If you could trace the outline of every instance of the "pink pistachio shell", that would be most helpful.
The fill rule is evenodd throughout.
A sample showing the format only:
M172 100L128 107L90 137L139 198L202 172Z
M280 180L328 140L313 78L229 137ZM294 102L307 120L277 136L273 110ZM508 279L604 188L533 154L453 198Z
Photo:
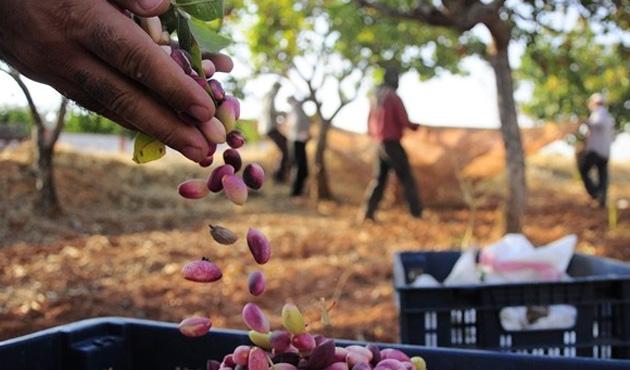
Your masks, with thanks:
M189 199L200 199L204 197L208 194L208 188L205 181L201 179L191 179L181 183L178 187L178 193L183 197Z
M209 156L199 162L199 165L202 167L209 167L213 162L213 156ZM207 181L204 181L204 185L206 188L207 190Z
M237 347L236 347L234 351L233 352L233 358L234 362L238 365L245 366L247 367L249 354L251 347L246 345L241 345Z
M248 360L248 367L247 365L248 370L269 370L269 359L266 352L260 348L255 347L251 349Z
M233 130L228 133L227 138L227 143L231 148L236 149L240 148L241 147L245 144L245 139L243 135L240 131L236 130Z
M209 89L212 96L216 102L223 102L225 98L225 91L223 87L220 82L214 79L209 79L208 82Z
M233 175L227 175L222 178L222 183L224 192L227 198L235 204L239 205L243 205L246 203L248 196L248 191L246 186L243 181L239 176Z
M362 362L357 364L351 369L354 370L372 370L372 366L371 365L367 363Z
M384 359L379 362L376 366L379 367L383 367L390 370L405 370L405 367L402 362L392 358L388 358L390 359Z
M186 336L191 337L197 337L205 335L208 332L212 325L211 320L205 317L192 317L184 319L180 324L178 328L181 333Z
M217 193L223 190L222 178L227 175L234 175L234 168L230 165L221 165L213 170L211 174L208 179L207 188L212 192Z
M237 172L241 169L242 165L242 161L239 153L238 150L231 148L227 148L223 153L223 157L225 165L226 164L232 165L234 168L235 172Z
M255 260L259 264L264 264L268 262L271 256L271 247L269 242L263 233L258 230L253 228L249 228L246 238L249 249Z
M343 362L334 362L334 363L325 368L324 370L349 370L347 363Z
M286 352L291 345L291 335L288 331L280 330L276 330L272 332L270 339L272 347L275 353L282 353Z
M254 190L258 190L262 187L265 177L263 168L259 164L255 163L251 163L246 166L243 172L243 180L248 187Z
M225 143L226 139L226 132L225 128L221 122L216 118L214 117L208 121L198 124L199 129L200 129L208 141L212 143L219 144Z
M222 278L222 273L218 266L210 261L206 259L194 261L185 264L182 270L185 279L190 281L207 283L216 281Z
M260 333L268 333L270 330L270 324L269 320L259 307L253 303L247 303L244 307L242 311L242 317L246 325L252 330L256 331Z
M345 348L341 347L336 347L335 350L335 358L334 356L335 362L344 362L346 359L348 352Z
M188 57L187 57L186 53L182 50L177 48L173 48L171 52L171 57L182 69L186 74L190 75L192 71L192 67Z
M277 363L272 366L271 370L297 370L297 368L295 365L288 363Z
M390 348L388 348L380 350L381 359L394 359L400 361L410 361L410 357L406 355L406 354L399 350Z
M302 353L311 353L315 349L316 345L314 337L308 333L301 333L293 336L292 340L292 344Z
M256 270L249 274L248 281L248 285L249 291L252 295L257 296L261 295L265 290L265 279L264 275L262 271Z
M232 368L236 367L236 363L235 363L233 358L233 354L229 354L225 356L224 355L223 361L221 365L223 367L227 367Z

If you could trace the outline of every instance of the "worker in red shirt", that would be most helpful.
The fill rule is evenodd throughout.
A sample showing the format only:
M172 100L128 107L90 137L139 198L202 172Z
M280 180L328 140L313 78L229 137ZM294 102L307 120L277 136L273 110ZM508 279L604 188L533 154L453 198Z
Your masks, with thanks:
M374 220L374 215L383 195L390 169L394 170L404 188L405 195L411 215L416 218L420 218L422 214L422 207L419 199L418 190L409 163L407 155L400 142L406 128L417 130L420 124L410 122L405 107L396 92L398 87L399 75L398 71L394 69L386 69L384 78L384 82L376 91L371 100L368 121L368 133L378 144L378 156L375 167L374 176L367 190L365 204L359 217L361 221Z

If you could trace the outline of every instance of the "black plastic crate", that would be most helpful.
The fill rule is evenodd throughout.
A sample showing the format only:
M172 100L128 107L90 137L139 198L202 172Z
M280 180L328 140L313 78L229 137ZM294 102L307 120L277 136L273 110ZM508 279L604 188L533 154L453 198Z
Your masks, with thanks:
M101 318L88 320L55 328L12 340L0 342L0 369L5 370L145 370L204 369L207 359L220 360L240 344L251 344L244 331L213 330L206 336L199 338L186 338L179 333L174 324L142 320L115 318ZM535 358L528 356L490 352L446 349L430 349L416 346L379 344L383 346L399 348L410 355L420 355L427 361L429 370L531 370L532 366L539 370L553 370L628 369L630 365L624 361L583 359ZM336 341L341 346L358 343L350 341Z
M394 277L399 315L401 342L436 347L473 348L509 352L569 357L582 357L630 359L630 264L608 259L577 254L573 256L567 271L573 280L564 282L489 284L443 287L414 287L409 285L419 274L428 273L441 282L445 279L460 256L460 252L401 252L394 256ZM565 304L575 306L577 314L575 327L567 329L508 331L502 327L499 315L502 308L518 306L547 306L554 304Z

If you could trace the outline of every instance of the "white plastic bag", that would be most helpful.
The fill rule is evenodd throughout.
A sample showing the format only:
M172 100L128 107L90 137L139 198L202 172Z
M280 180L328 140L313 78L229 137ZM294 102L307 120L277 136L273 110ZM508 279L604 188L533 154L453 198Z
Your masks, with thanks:
M481 283L480 275L477 270L476 258L477 250L473 248L471 248L461 254L459 258L449 274L443 282L445 286L464 285L477 284Z
M555 281L563 279L566 275L566 270L574 252L577 241L576 235L569 235L547 245L536 248L521 234L507 234L504 238L492 245L482 250L479 262L484 272L484 280L488 283Z

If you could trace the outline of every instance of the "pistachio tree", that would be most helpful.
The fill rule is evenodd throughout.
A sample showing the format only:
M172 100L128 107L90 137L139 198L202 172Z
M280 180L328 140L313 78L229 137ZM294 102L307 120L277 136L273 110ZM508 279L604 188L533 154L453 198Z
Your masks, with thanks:
M514 79L508 53L509 46L515 40L529 39L535 43L541 30L553 26L554 16L570 8L574 9L591 22L601 25L602 32L614 31L621 27L627 27L627 16L630 5L629 0L605 0L601 1L583 0L535 0L517 1L495 0L490 1L474 0L351 0L359 7L371 13L376 18L384 17L415 22L420 25L430 26L440 30L447 30L462 35L461 41L478 26L486 29L490 35L484 49L477 50L482 57L489 62L494 72L497 92L497 104L501 126L501 131L506 151L507 183L508 187L506 205L506 232L520 232L527 202L524 153L514 97Z
M442 71L460 72L457 66L457 50L443 46L456 44L455 34L447 32L439 37L432 31L411 22L402 22L385 19L369 19L350 2L339 0L309 0L295 1L247 0L243 8L254 21L248 28L248 45L253 57L253 63L257 73L273 73L288 77L315 107L315 114L320 124L315 153L316 194L318 198L330 198L332 194L326 169L325 154L327 146L327 135L333 120L344 107L356 98L359 91L369 80L368 75L378 74L382 67L393 66L403 72L412 68L419 70L424 78L429 78ZM332 95L324 92L336 91Z

